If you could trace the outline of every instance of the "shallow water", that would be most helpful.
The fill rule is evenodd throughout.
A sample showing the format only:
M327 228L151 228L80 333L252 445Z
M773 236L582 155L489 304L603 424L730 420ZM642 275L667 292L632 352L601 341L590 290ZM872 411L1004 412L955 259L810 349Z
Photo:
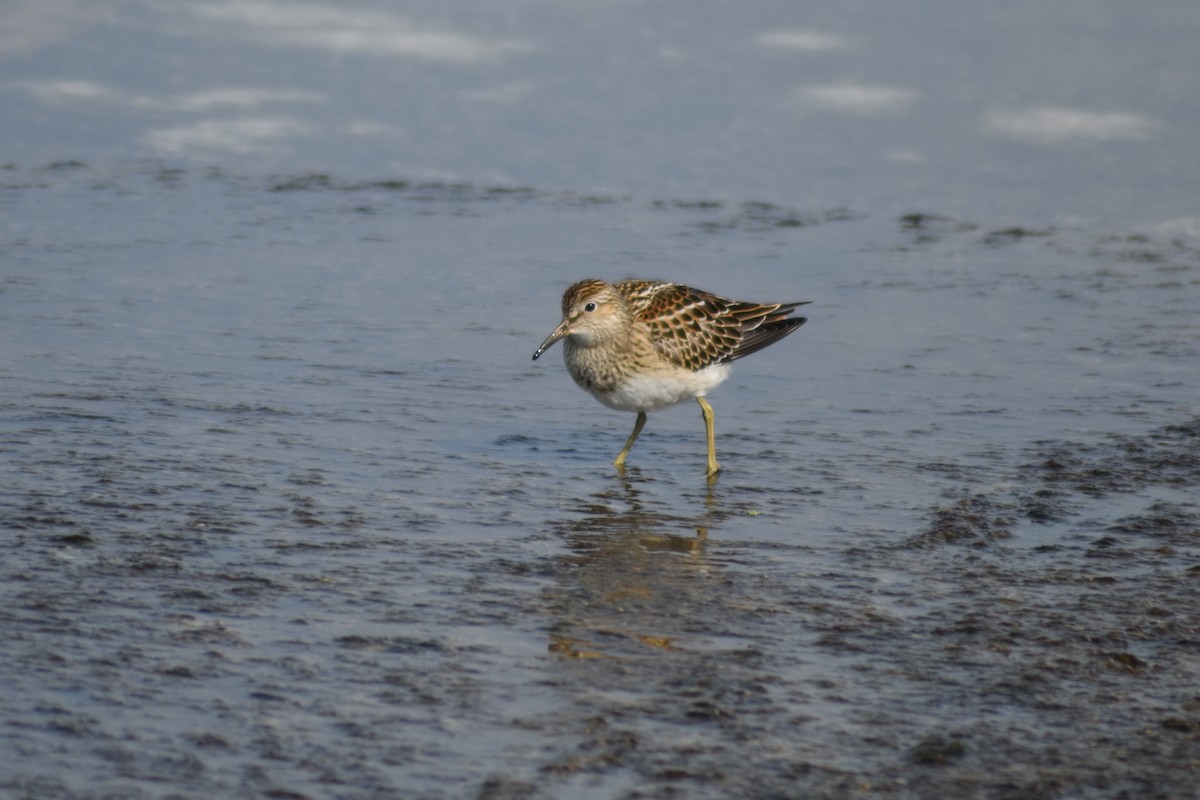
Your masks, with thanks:
M31 50L0 50L25 82L4 89L24 104L12 161L0 173L0 474L0 719L0 792L17 798L398 797L1192 797L1200 762L1200 506L1199 249L1185 170L1167 182L1151 165L1190 153L1162 96L1148 100L1158 125L1135 136L1001 144L986 157L1043 179L1020 224L1011 219L1027 186L987 188L966 174L939 203L917 189L967 165L960 150L926 161L916 184L856 173L840 192L841 159L871 149L828 113L803 146L835 151L809 192L766 166L792 146L756 132L765 152L700 170L704 147L679 144L698 172L642 154L616 172L621 143L585 137L606 159L568 158L563 131L582 137L588 121L562 121L558 136L524 117L490 113L469 131L451 125L425 156L364 168L383 143L299 135L250 150L195 137L232 113L195 96L241 70L329 98L326 105L294 95L312 126L361 117L398 82L428 111L447 83L525 78L555 100L594 80L542 68L566 47L548 33L585 30L635 77L648 69L617 18L595 10L585 23L514 10L498 40L543 46L471 67L381 52L355 15L307 4L188 4L195 19L258 12L284 44L252 40L267 24L226 33L170 27L167 10L113 3L102 23L67 5L76 27ZM653 415L621 476L609 466L633 422L579 392L554 352L534 363L529 355L556 323L562 289L585 275L664 277L750 300L812 300L803 330L744 362L713 396L722 475L705 481L703 427L694 403ZM638 35L675 69L678 82L637 84L631 104L722 79L747 88L728 103L761 104L785 81L755 59L687 75L676 56L699 53L728 19L710 8L703 24L648 25ZM121 89L62 105L46 88L65 52L98 68L89 80ZM1080 164L1141 144L1144 157L1115 161L1129 192L1067 191ZM739 46L826 53L767 6ZM299 42L311 19L342 20L363 52L311 54ZM891 29L851 6L824 26L860 43ZM556 157L523 172L522 148L473 148L477 136L515 142L517 126L534 131L527 147ZM110 45L140 36L151 63L175 63L175 89L157 72L130 72L128 50ZM634 140L653 140L656 116L608 99ZM715 125L696 93L684 91L669 118ZM410 9L407 25L427 32L455 27L435 7ZM907 124L937 126L892 95L866 93ZM826 52L883 66L885 53L856 46ZM475 39L417 39L467 58ZM365 5L377 26L400 25L388 4ZM193 54L200 41L224 43L224 60ZM422 115L395 130L443 130ZM1126 98L1137 76L1126 76L1110 99ZM882 192L853 203L856 182ZM407 84L384 68L412 63ZM877 116L869 136L896 137ZM1160 24L1143 20L1121 47Z
M1195 575L1198 552L1195 298L1200 258L1177 241L1114 242L1076 230L1020 238L941 222L826 215L810 227L743 225L733 209L434 185L414 187L269 180L148 167L113 172L86 166L11 172L5 196L19 217L52 201L59 219L87 221L10 244L6 291L4 560L9 790L31 796L612 796L680 790L696 796L935 792L1176 795L1190 784L1196 744ZM755 281L788 286L800 261L813 322L786 343L743 363L714 399L724 472L713 486L703 479L703 429L693 408L654 414L623 478L608 466L631 421L578 393L555 358L532 363L528 354L555 321L563 258L534 259L518 229L552 230L567 250L622 228L629 251L658 249L722 291L724 263L759 248ZM465 289L445 248L470 239L493 266ZM175 221L188 205L210 216L200 243ZM136 217L138 237L108 234Z

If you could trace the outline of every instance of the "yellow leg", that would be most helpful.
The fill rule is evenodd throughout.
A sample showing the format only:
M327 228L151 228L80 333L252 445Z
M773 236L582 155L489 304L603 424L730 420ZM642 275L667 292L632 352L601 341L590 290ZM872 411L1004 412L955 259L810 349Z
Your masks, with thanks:
M639 412L632 432L628 438L623 448L612 464L619 469L623 469L626 458L631 448L638 437L647 420L647 415L643 412Z
M719 471L720 467L716 460L715 449L715 437L713 419L713 410L703 396L697 396L696 399L700 405L702 410L702 415L705 423L707 440L707 454L708 476L712 477Z

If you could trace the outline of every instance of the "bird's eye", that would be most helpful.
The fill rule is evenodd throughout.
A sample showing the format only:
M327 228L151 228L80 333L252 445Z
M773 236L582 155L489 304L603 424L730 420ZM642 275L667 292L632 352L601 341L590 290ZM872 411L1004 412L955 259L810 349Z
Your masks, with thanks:
M588 302L584 307L585 312L593 312L597 309L596 303L592 302Z

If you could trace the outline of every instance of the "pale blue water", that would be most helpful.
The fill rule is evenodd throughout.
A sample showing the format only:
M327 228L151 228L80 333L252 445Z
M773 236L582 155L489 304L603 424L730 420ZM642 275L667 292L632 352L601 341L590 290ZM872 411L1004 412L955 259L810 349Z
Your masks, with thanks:
M1194 789L1196 629L1200 249L1195 143L1198 17L1188 3L1162 3L1153 14L1113 4L679 4L110 3L18 5L1 11L4 114L0 212L0 794L36 798L165 797L1182 797ZM812 299L802 331L739 365L713 397L722 476L705 483L703 428L694 403L653 415L621 478L608 466L633 424L577 390L554 352L534 363L529 355L558 321L561 290L582 276L674 279L747 300Z

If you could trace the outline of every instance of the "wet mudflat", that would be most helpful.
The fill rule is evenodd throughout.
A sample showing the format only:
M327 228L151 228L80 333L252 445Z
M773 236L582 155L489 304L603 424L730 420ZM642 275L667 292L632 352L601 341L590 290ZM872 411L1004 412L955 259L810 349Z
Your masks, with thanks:
M114 171L77 164L8 171L4 197L25 232L6 245L3 551L4 792L16 797L1117 797L1188 797L1200 762L1200 618L1194 593L1200 576L1200 422L1195 413L1199 257L1184 240L1064 229L1025 233L948 219L604 196L320 176L260 177L142 165ZM622 476L608 466L631 422L579 393L555 359L528 360L556 316L560 289L582 272L571 261L619 230L631 274L668 262L718 291L739 287L726 265L748 258L759 295L786 285L815 300L809 326L775 351L746 360L713 399L723 474L708 485L699 413L683 408L654 415ZM490 270L464 285L452 243L486 241ZM205 232L177 223L185 207L207 216ZM550 250L531 250L527 230L552 231ZM136 237L109 233L134 218ZM31 224L47 203L58 213Z
M5 143L0 184L0 795L25 800L320 798L1161 798L1195 797L1200 759L1200 260L1197 18L1192 0L1004 5L977 2L747 3L260 2L98 0L12 4L0 11ZM562 289L582 277L671 279L748 301L811 300L803 330L745 361L712 397L722 475L706 482L703 424L693 403L652 415L622 474L609 466L633 424L576 389L556 355L529 357L558 320Z

